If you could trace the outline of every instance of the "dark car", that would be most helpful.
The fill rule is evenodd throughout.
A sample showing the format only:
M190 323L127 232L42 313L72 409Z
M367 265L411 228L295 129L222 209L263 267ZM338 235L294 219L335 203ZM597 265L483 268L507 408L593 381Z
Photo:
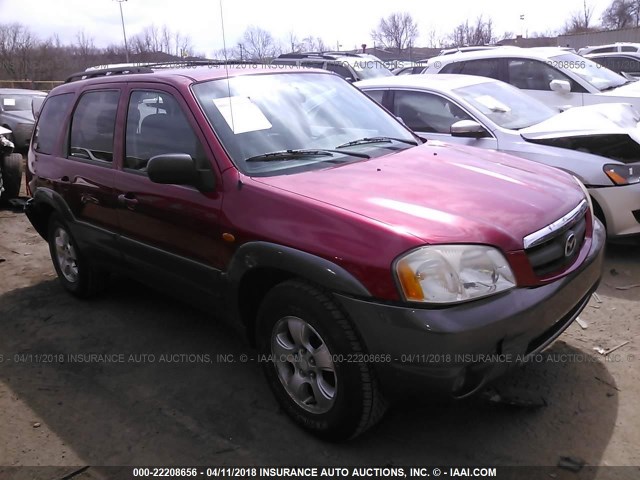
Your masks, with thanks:
M267 380L282 407L299 425L326 439L352 438L380 419L390 399L427 388L460 398L476 392L514 363L485 362L488 355L520 355L522 360L546 347L566 329L585 306L600 280L605 230L595 218L583 185L566 173L500 153L444 144L424 144L393 116L336 74L312 69L255 68L248 67L169 70L138 68L82 73L52 91L43 105L29 153L29 173L32 195L26 213L36 229L48 242L59 281L70 292L83 298L96 292L112 271L129 275L240 323L256 346Z
M619 74L635 78L640 78L640 53L636 52L611 52L609 53L597 53L585 55L585 58L588 58L605 67Z
M10 130L0 127L0 205L6 205L11 200L19 195L23 173L23 160L22 155L14 153L14 144L7 138L11 134Z
M32 102L34 97L43 98L46 96L46 92L23 89L0 89L0 125L12 131L8 138L14 143L16 151L24 151L28 148L33 129L34 121L32 110Z

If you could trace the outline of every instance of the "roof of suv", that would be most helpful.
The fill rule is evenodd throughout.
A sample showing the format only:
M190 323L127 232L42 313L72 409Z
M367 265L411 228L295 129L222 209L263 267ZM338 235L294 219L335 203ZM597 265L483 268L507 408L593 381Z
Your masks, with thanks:
M456 61L489 58L500 58L517 56L523 58L531 58L533 59L548 58L569 53L557 47L514 48L509 46L485 50L464 52L459 52L448 55L440 56L430 59L429 63L436 61L443 63L452 63Z
M640 43L634 42L617 42L613 43L600 45L587 46L579 49L579 52L587 52L595 49L608 48L622 46L632 46L640 49Z
M320 69L301 68L293 66L275 66L251 64L241 65L213 65L193 67L173 68L159 68L155 69L145 68L141 70L122 68L88 71L72 75L66 83L55 88L55 92L64 91L74 91L77 85L108 83L119 82L139 81L175 84L186 84L235 76L271 73L286 71L292 73L318 73L334 75L333 73ZM89 78L82 78L85 74Z
M376 78L362 81L353 84L359 88L369 88L374 87L387 88L391 87L396 88L428 88L432 86L439 89L447 91L467 86L490 82L497 82L497 80L479 76L452 74L441 74L439 75L406 75Z

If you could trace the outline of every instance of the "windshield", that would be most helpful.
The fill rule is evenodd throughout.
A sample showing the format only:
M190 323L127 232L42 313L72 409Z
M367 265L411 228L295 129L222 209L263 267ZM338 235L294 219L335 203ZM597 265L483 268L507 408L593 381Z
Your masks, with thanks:
M365 60L360 60L353 63L352 65L355 71L357 72L360 79L367 79L383 77L393 76L393 74L383 63L379 61Z
M572 72L580 77L596 88L601 91L614 88L629 83L626 79L620 75L597 63L573 53L556 56L550 58L550 63L561 70Z
M4 94L0 96L0 102L2 106L2 110L7 111L31 111L32 98L36 97L42 97L42 95L38 95L22 94L14 95Z
M382 155L394 150L410 148L405 142L415 143L415 137L395 119L364 94L338 76L319 73L278 73L270 74L246 75L204 82L193 86L194 94L229 155L241 171L256 176L285 174L360 160L364 157ZM392 137L401 141L367 142L339 150L346 143L375 137ZM327 150L312 155L309 151ZM278 151L278 155L264 156Z
M488 82L455 89L454 93L461 97L500 127L515 130L537 124L558 114L558 112L512 86L502 82Z

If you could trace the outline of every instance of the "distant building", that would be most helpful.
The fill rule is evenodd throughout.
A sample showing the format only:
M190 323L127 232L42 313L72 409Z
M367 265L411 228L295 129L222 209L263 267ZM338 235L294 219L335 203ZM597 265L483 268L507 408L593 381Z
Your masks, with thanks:
M560 35L558 38L558 45L564 47L569 47L577 50L584 47L611 44L621 42L640 43L640 27L633 27L633 28L585 33L569 35Z
M496 43L496 45L505 46L516 46L526 48L542 47L546 47L565 46L558 44L558 37L542 37L526 38L520 35L519 34L516 38L504 39Z

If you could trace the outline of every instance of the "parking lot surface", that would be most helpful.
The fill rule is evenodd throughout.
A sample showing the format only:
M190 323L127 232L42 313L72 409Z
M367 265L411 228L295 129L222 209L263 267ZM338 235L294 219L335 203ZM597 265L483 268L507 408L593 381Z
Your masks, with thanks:
M80 301L65 293L55 278L46 243L36 234L23 213L0 209L0 465L79 467L89 465L414 465L444 464L467 465L557 465L561 456L596 465L640 465L640 351L640 286L640 246L609 246L602 285L580 318L585 328L575 322L542 357L496 383L486 394L464 402L436 402L428 398L390 411L380 425L356 440L342 444L324 443L298 429L278 407L263 378L255 354L235 331L204 313L126 279L115 278L105 292L92 301ZM609 349L630 342L605 356L593 348Z

